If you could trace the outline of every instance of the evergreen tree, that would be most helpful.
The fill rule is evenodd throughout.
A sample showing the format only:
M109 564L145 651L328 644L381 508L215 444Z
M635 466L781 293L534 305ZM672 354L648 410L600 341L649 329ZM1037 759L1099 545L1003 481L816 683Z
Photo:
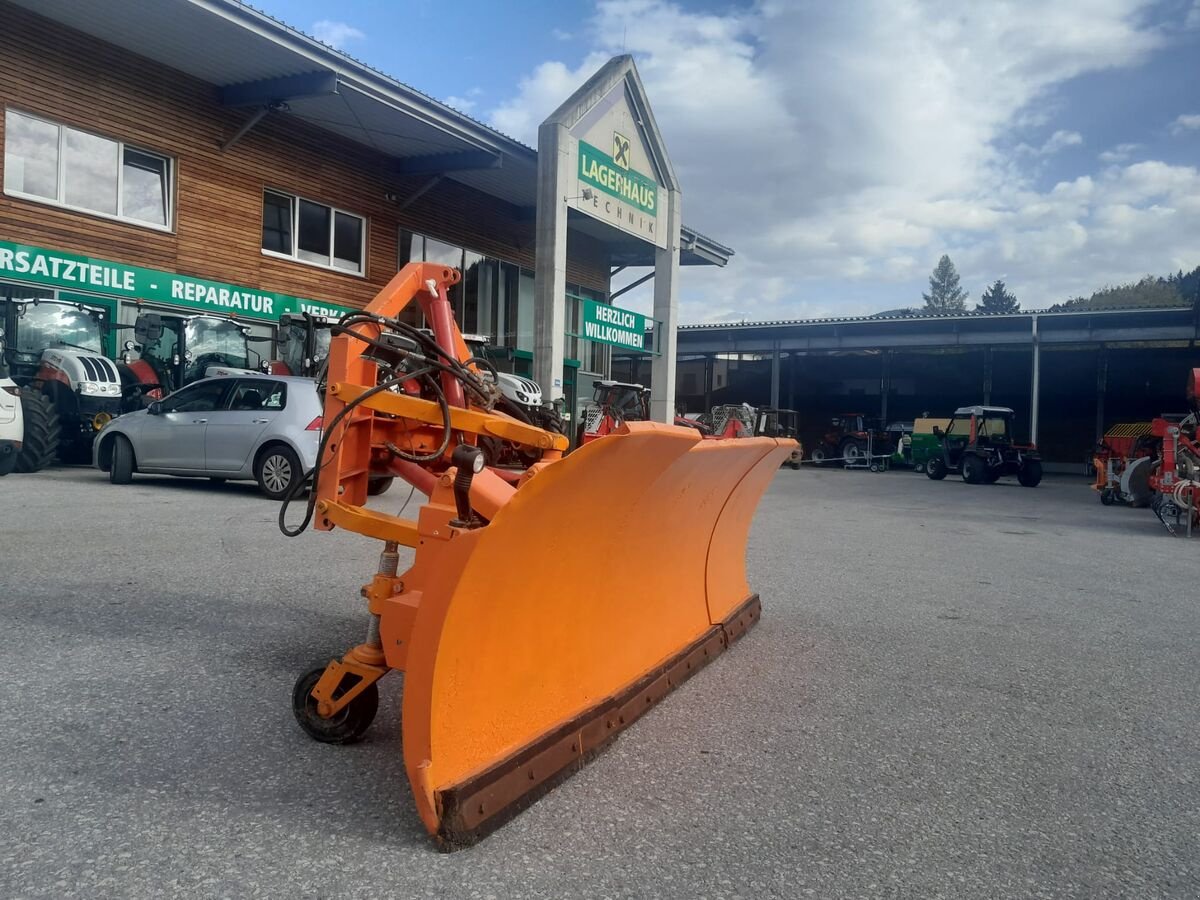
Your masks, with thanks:
M1014 295L1007 291L1004 281L997 279L990 287L985 290L978 305L977 310L993 313L1008 313L1019 312L1020 304Z
M922 295L925 302L925 312L952 312L965 310L966 292L959 286L960 279L954 265L948 255L943 255L930 277L930 293Z

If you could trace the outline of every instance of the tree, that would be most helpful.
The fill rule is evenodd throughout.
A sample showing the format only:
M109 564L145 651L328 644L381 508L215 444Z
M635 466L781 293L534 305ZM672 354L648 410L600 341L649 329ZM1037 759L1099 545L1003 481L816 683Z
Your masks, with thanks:
M1138 282L1114 286L1108 286L1095 292L1088 298L1078 297L1052 307L1052 309L1085 310L1128 308L1184 306L1190 301L1180 294L1178 287L1171 280L1146 276Z
M925 312L952 312L965 310L966 293L959 285L960 279L954 265L948 255L943 255L930 277L930 292L922 295L925 302Z
M997 279L992 285L985 290L976 309L992 313L1010 313L1019 312L1020 304L1014 295L1007 291L1004 281Z

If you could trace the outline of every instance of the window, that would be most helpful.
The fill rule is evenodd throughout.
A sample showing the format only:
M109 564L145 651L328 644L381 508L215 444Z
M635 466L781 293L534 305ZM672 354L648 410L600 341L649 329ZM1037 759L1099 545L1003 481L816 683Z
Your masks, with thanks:
M181 412L205 412L219 410L223 405L222 401L229 386L229 381L223 380L206 379L200 382L184 388L173 394L162 402L162 413Z
M361 275L364 271L365 245L365 220L361 217L309 200L273 191L264 191L262 238L262 250L266 253L286 256L308 263Z
M123 143L11 110L6 111L5 129L4 190L8 194L166 230L170 226L171 198L171 162L168 158L131 147Z
M255 380L240 381L234 391L230 406L232 410L252 411L269 410L280 410L284 408L286 400L286 385L282 382L255 379Z

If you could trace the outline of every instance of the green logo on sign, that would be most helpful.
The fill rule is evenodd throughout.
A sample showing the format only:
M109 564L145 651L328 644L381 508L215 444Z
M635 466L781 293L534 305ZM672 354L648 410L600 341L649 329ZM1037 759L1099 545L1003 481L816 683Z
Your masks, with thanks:
M626 139L623 167L612 158L584 141L579 141L579 181L589 184L651 216L655 216L658 193L658 184L644 175L628 168L628 143Z

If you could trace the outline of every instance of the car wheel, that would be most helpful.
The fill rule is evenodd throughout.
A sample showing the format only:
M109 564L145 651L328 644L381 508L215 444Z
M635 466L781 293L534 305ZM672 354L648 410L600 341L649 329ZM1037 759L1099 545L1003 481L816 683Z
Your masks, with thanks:
M972 454L968 454L964 456L962 464L962 480L969 484L979 484L985 481L987 473L987 465L986 461L979 457Z
M135 466L134 452L130 441L123 435L117 434L113 438L112 458L109 471L110 483L117 485L131 484Z
M947 473L947 469L943 459L935 457L930 459L926 465L925 473L929 479L937 481L944 479Z
M285 445L276 444L267 447L259 455L255 469L256 480L263 493L273 500L281 500L292 495L293 490L304 477L299 460L295 452Z
M1018 480L1021 485L1027 487L1036 487L1042 479L1043 472L1040 460L1026 460L1018 470Z

